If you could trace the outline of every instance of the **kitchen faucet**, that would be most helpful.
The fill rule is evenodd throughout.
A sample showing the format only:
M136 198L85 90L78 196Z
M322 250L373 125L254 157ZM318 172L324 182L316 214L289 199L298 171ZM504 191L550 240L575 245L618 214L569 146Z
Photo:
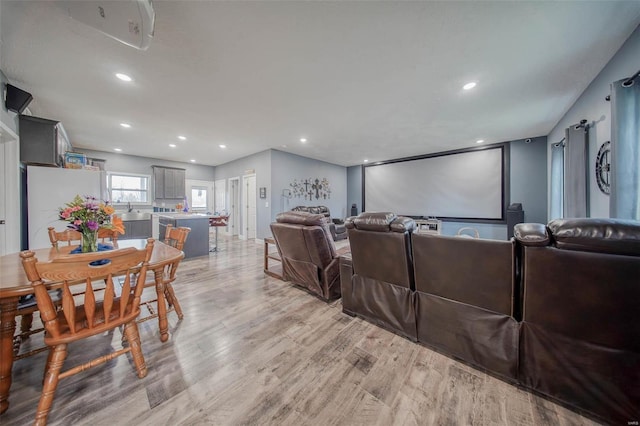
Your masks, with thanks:
M132 208L130 200L127 204L127 208L128 210L126 211L131 212L132 212L133 209Z

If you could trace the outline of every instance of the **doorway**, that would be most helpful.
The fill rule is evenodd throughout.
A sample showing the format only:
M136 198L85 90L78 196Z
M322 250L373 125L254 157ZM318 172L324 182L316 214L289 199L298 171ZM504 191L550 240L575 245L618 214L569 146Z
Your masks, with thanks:
M10 253L18 252L20 249L20 231L21 227L20 216L19 149L17 134L0 121L0 164L3 168L0 171L0 256Z
M240 237L242 239L256 239L257 217L257 213L256 174L243 176L242 217L242 233Z

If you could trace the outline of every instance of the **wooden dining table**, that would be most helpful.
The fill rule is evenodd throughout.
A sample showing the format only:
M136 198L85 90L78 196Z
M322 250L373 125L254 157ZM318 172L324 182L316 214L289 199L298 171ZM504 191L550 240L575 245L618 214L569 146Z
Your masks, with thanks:
M6 411L9 406L9 396L12 379L13 353L13 340L16 327L16 316L19 297L34 294L33 288L27 278L18 252L0 257L0 414ZM156 287L160 336L161 341L167 341L169 336L168 330L167 309L164 292L163 273L165 266L184 258L184 252L160 241L155 241L153 250L149 264L148 270L153 271ZM78 246L78 245L33 249L39 262L46 262L67 254ZM117 240L114 248L123 248L134 247L142 250L147 244L147 239L132 239L130 240ZM46 283L50 289L55 289L60 283Z

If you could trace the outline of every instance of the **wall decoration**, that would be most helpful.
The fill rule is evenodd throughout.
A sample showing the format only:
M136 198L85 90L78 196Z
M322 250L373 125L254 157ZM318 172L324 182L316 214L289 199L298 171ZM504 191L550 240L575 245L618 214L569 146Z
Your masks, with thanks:
M292 196L298 198L303 198L306 200L311 200L330 199L331 191L329 181L325 178L320 179L318 178L310 178L298 181L296 178L290 185Z
M597 155L595 166L596 176L596 180L599 188L603 193L609 195L610 193L610 189L611 155L610 140L602 144Z

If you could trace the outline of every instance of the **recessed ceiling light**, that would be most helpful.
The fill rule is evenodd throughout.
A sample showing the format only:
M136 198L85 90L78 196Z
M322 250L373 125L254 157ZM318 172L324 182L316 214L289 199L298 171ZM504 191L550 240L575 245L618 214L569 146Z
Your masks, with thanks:
M307 139L305 138L301 138L300 141L302 143L306 143L307 141Z
M195 159L191 159L190 162L194 163L197 161Z
M174 148L178 145L175 144L169 144L169 147Z
M187 138L184 136L180 135L179 137L178 135L178 139L183 140L181 141L185 141Z
M284 144L282 145L281 146L281 147L286 148L288 147L286 146L288 145Z
M226 145L222 144L220 144L219 147L223 149L226 148Z
M364 163L368 163L369 160L368 159L364 159Z
M129 76L125 74L121 73L115 73L116 77L121 80L127 82L131 82L132 80L133 79Z
M122 152L122 149L120 148L114 148L114 151L118 152Z
M477 83L475 82L470 82L466 84L463 87L464 90L469 90L475 87Z
M484 142L484 140L482 139L480 139L475 142L478 144L480 144Z
M125 128L130 128L131 126L130 124L126 123L120 123L121 126Z

